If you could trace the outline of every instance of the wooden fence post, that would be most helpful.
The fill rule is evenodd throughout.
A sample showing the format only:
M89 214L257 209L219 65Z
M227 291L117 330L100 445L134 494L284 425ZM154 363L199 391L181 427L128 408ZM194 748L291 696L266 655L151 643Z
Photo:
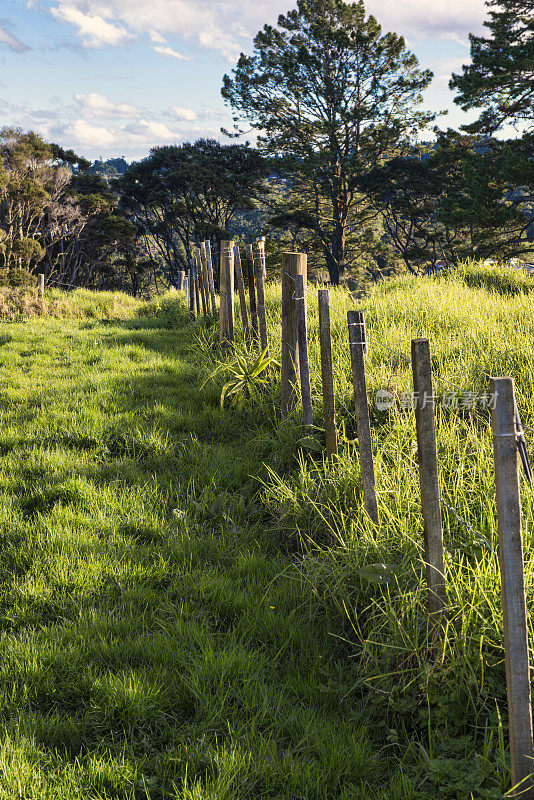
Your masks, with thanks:
M365 509L373 524L378 524L379 520L371 434L364 359L363 329L361 319L361 312L350 310L347 314L352 372L357 431Z
M259 340L259 333L256 296L255 283L254 261L253 244L247 244L246 247L247 272L249 291L250 306L252 330L252 339L256 344Z
M430 615L442 612L447 601L446 584L444 570L444 553L437 457L435 414L435 401L433 393L432 372L429 341L425 339L414 339L411 343L411 348L418 455L421 498L424 523L424 535L426 574Z
M338 455L337 433L335 421L335 400L333 380L333 370L331 340L331 333L329 299L329 291L321 288L318 293L319 328L321 361L323 404L323 408L327 455L331 461Z
M199 257L200 265L204 287L206 302L206 315L210 315L211 311L210 306L211 305L209 275L208 275L206 251L202 246L203 243L200 243L198 253L199 251Z
M224 263L224 254L222 245L221 245L219 257L219 295L220 299L219 310L219 343L222 344L225 339L227 328L227 310L226 287L226 271Z
M198 278L200 294L201 298L203 315L207 316L208 307L207 306L207 302L208 300L206 290L207 288L204 279L202 265L200 248L195 248L196 274Z
M264 244L261 242L257 242L254 254L254 267L257 297L257 307L260 341L261 351L268 351L268 335L266 314L265 301L265 281L263 269L264 263Z
M39 296L42 301L44 301L45 291L45 276L42 272L40 275L39 273Z
M356 311L356 321L357 321L360 333L360 340L362 344L363 348L363 354L366 355L368 354L368 345L366 332L365 313L361 311Z
M195 270L194 259L190 263L189 274L189 278L188 285L189 291L190 313L192 318L196 318L197 314L197 303L195 282Z
M262 262L262 268L263 278L265 282L267 276L266 267L266 258L265 247L266 237L262 236L261 237L257 237L256 242L256 246L261 258Z
M282 414L286 415L295 405L297 397L296 387L299 368L299 362L297 342L296 291L296 274L302 275L305 288L307 281L307 257L304 253L283 253L282 260L282 331L281 354L281 406Z
M297 274L295 278L296 312L300 378L304 425L309 426L313 426L313 413L311 399L310 373L308 356L306 298L306 288L303 274Z
M528 800L534 800L534 780L531 776L534 771L534 756L527 616L525 589L521 519L521 509L516 436L514 383L512 377L491 378L490 387L492 398L492 421L498 525L499 556L504 628L504 641L509 723L512 786L522 783L511 796Z
M212 314L215 317L217 312L216 303L215 289L213 269L211 249L211 245L209 241L206 241L201 244L201 253L206 265L208 283L210 296L211 300Z
M244 283L241 266L240 252L238 246L234 246L235 271L237 276L240 305L241 316L246 344L249 348L251 340L251 334L250 330Z
M182 290L183 288L183 282L185 273L183 270L178 272L177 279L177 287L176 285L177 290Z
M194 267L194 280L195 298L195 302L196 314L200 314L200 303L199 280L199 276L196 262L196 258L193 259Z
M234 241L223 241L221 244L220 267L220 343L234 341L234 255L233 253Z
M184 273L184 277L182 283L182 289L186 295L186 298L189 297L189 279L188 275Z

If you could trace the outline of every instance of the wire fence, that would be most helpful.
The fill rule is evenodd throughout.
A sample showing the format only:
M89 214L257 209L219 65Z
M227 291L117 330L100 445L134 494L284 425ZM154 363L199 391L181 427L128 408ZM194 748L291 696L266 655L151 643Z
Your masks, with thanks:
M461 515L458 511L441 496L440 501L459 524L463 526L476 540L495 556L498 555L486 536ZM518 414L518 421L517 430L519 451L527 479L532 484L532 476L526 450L526 442L521 437L522 431L527 430L534 433L534 429L528 426L521 425ZM419 480L419 476L415 471L398 459L382 442L378 443L376 437L372 435L373 440L375 445L398 465L402 471L412 479ZM412 362L411 356L370 335L366 329L365 339L398 356L408 364ZM450 386L459 392L464 393L466 389L432 369L432 377ZM357 421L354 413L350 411L338 395L334 392L335 405L342 408L347 415L353 422ZM330 306L329 310L346 324L346 320L343 314ZM322 378L310 363L309 367L314 376L321 382ZM295 282L295 277L282 269L282 273ZM487 426L488 421L476 415L477 419ZM346 292L347 296L354 306L354 300L350 292ZM292 295L292 299L296 301L303 298L296 297L296 290ZM289 343L282 341L289 349L294 349ZM413 461L414 469L418 469L418 465Z

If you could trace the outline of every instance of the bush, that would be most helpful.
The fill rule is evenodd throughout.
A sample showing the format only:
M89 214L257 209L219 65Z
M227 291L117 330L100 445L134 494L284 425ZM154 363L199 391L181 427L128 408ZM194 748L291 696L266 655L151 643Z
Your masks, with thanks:
M16 268L4 268L0 270L0 286L27 288L34 287L36 286L36 276L27 270Z

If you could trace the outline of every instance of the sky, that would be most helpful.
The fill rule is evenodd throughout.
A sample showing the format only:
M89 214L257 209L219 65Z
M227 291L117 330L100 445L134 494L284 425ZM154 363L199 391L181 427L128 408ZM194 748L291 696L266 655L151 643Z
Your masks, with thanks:
M123 156L129 161L147 156L152 145L191 142L203 136L225 140L219 129L231 126L231 117L220 95L222 79L235 65L240 52L251 52L252 38L267 23L275 24L278 16L292 8L292 0L0 0L0 125L14 125L40 132L45 137L90 159ZM450 74L469 62L469 32L482 33L486 11L483 0L367 0L366 8L383 27L403 35L423 67L432 69L435 77L425 96L426 108L449 111L437 122L442 127L457 127L477 117L456 107L448 85Z

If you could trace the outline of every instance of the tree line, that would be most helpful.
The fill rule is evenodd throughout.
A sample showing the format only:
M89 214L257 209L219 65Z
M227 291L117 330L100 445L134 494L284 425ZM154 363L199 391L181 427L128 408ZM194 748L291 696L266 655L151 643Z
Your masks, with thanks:
M375 18L366 14L363 2L347 3L342 0L298 0L295 8L256 34L251 55L242 54L233 72L223 78L222 96L233 114L234 126L227 136L237 138L252 128L257 134L256 146L203 139L191 144L153 147L148 157L127 167L122 159L95 165L33 133L10 127L0 130L0 283L19 283L34 272L45 272L49 285L125 290L139 296L176 283L180 271L188 268L197 242L209 239L215 252L223 238L249 239L267 233L277 248L307 251L311 263L327 270L331 282L360 270L375 278L401 269L417 273L465 258L529 258L534 242L534 163L533 159L534 15L531 0L488 0L487 36L471 36L471 63L449 82L462 109L479 111L478 120L459 131L436 128L433 142L422 142L438 116L424 109L422 95L434 76L420 65L400 34L384 33ZM514 138L495 137L509 124L518 127Z

